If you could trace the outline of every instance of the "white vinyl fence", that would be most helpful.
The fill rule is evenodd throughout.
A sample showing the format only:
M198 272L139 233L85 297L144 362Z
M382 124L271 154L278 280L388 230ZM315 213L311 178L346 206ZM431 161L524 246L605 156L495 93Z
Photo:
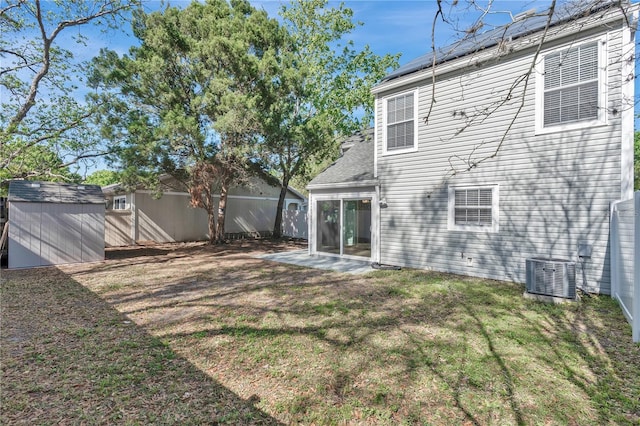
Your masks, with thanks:
M634 199L613 203L611 214L611 263L612 297L618 301L627 319L632 327L632 337L634 342L640 342L640 265L640 238L640 191L634 193Z
M308 231L307 212L298 210L293 211L287 210L283 210L282 225L282 235L288 237L306 239L308 238Z

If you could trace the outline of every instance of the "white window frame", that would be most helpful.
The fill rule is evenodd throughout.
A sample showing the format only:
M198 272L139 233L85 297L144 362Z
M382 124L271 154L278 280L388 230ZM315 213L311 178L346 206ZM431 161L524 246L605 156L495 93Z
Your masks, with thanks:
M459 186L448 186L448 231L454 231L479 232L484 232L497 233L499 230L499 185L495 184L491 184L487 185ZM492 204L491 209L492 221L492 225L461 225L455 223L455 190L478 190L480 189L492 189Z
M382 98L382 119L383 151L383 155L393 155L410 152L416 152L418 149L417 138L418 140L418 102L419 92L417 88L393 94ZM388 125L387 120L387 106L389 101L398 97L407 95L412 93L414 97L414 115L413 119L414 129L414 136L413 145L405 148L387 150L387 129Z
M583 40L578 43L574 43L545 51L541 54L541 58L536 65L536 94L535 117L535 130L536 134L541 134L579 129L607 125L608 118L606 113L607 97L607 74L606 70L607 64L606 55L607 39L606 35L600 37ZM595 119L556 124L545 127L544 122L544 72L545 58L549 55L572 48L597 41L598 51L598 95L597 118Z
M115 210L127 210L128 206L126 200L126 195L122 195L120 196L114 196L113 201L112 209ZM122 206L124 207L119 207Z
M324 194L310 194L308 205L308 233L309 239L308 250L310 255L314 255L359 260L365 259L372 262L379 262L379 221L378 217L379 213L378 200L377 192L368 190L358 191L356 190L352 192L349 191ZM341 224L340 231L340 248L341 254L343 249L343 228L342 219L344 201L355 200L360 199L370 199L372 204L371 209L371 254L369 259L359 256L355 256L317 251L317 202L323 201L340 200L340 205Z

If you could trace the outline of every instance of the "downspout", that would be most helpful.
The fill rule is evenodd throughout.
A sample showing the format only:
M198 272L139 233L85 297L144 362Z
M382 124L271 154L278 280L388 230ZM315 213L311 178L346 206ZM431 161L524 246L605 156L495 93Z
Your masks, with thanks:
M378 263L381 261L381 237L380 232L381 228L380 224L381 220L381 212L382 208L381 206L380 189L380 185L377 183L375 187L376 199L374 208L376 213L375 222L375 236L374 240L375 244L375 252L373 262Z
M375 244L374 259L372 259L374 263L379 263L381 260L381 224L380 226L382 210L380 203L381 203L381 197L380 182L378 180L378 138L379 131L378 126L378 121L379 95L376 93L374 103L374 158L373 177L375 181L378 181L375 185L375 191L376 197L374 209L376 213L375 222L375 236L374 240Z
M634 86L635 80L634 71L635 65L634 56L635 52L634 37L634 30L627 25L623 24L621 54L622 58L621 71L621 88L622 102L620 115L621 125L621 174L620 199L625 200L633 198L634 178L634 171L633 166L634 157L633 153L634 149ZM635 8L631 22L637 23L639 9Z
M314 253L312 248L315 243L316 245L316 236L313 232L314 226L314 213L313 215L314 207L314 200L313 193L309 192L308 204L306 213L307 215L307 224L308 228L307 232L308 250L308 254L311 255Z

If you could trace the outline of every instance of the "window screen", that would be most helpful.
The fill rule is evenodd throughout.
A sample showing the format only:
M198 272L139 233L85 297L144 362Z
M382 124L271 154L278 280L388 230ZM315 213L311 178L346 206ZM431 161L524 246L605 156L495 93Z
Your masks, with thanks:
M414 147L414 117L415 113L414 108L414 92L396 97L387 100L387 113L386 122L387 126L386 139L386 146L388 151Z
M554 125L598 118L599 89L598 74L598 42L593 42L548 55L544 58L544 126Z
M455 189L455 225L462 225L487 226L492 226L492 216L493 196L492 189Z

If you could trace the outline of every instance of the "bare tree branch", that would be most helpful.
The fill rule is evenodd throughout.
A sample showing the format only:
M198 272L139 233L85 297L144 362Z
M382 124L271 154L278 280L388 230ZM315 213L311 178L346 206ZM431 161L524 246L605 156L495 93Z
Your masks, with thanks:
M66 132L76 127L86 119L90 117L95 111L91 110L81 115L75 120L69 122L65 125L50 132L47 132L43 135L32 139L23 144L0 160L0 169L8 167L15 159L19 157L31 148L45 141L57 138L64 134Z
M446 22L442 11L442 0L437 0L438 9L435 14L432 25L431 34L431 49L433 58L431 68L432 73L431 77L432 81L431 88L431 96L429 109L424 119L425 124L428 124L428 121L434 106L436 102L435 90L436 80L435 69L437 61L436 55L435 38L435 32L438 15L442 18L443 22Z
M24 3L26 3L26 0L19 0L17 3L11 4L0 10L0 17L1 17L5 19L15 25L17 23L13 20L8 16L7 17L7 12L14 8L19 7Z
M457 136L472 124L485 121L499 109L513 98L514 91L521 85L523 85L518 106L505 130L502 134L494 150L490 154L475 160L474 155L481 147L485 146L490 142L483 142L475 146L464 160L458 155L453 155L449 157L450 169L443 178L443 182L449 177L462 173L470 171L475 168L480 164L496 157L501 150L511 129L518 118L526 104L526 95L528 90L531 77L534 73L539 56L548 33L556 6L556 0L553 0L546 13L547 17L544 29L537 43L536 49L528 69L524 74L518 77L510 87L506 95L491 108L485 109L468 120L465 126L457 131L453 137ZM464 169L458 170L453 164L452 159L457 159L465 164Z
M71 20L66 20L59 23L52 32L51 35L47 35L40 0L35 0L35 16L40 33L42 44L42 65L36 75L34 76L30 86L29 93L27 97L13 117L9 120L9 124L4 133L10 135L23 120L34 105L40 83L49 72L51 64L51 47L54 41L61 31L67 28L82 25L105 16L115 14L129 7L128 4L119 4L112 2L104 3L96 13L86 16ZM114 6L112 9L107 6Z

